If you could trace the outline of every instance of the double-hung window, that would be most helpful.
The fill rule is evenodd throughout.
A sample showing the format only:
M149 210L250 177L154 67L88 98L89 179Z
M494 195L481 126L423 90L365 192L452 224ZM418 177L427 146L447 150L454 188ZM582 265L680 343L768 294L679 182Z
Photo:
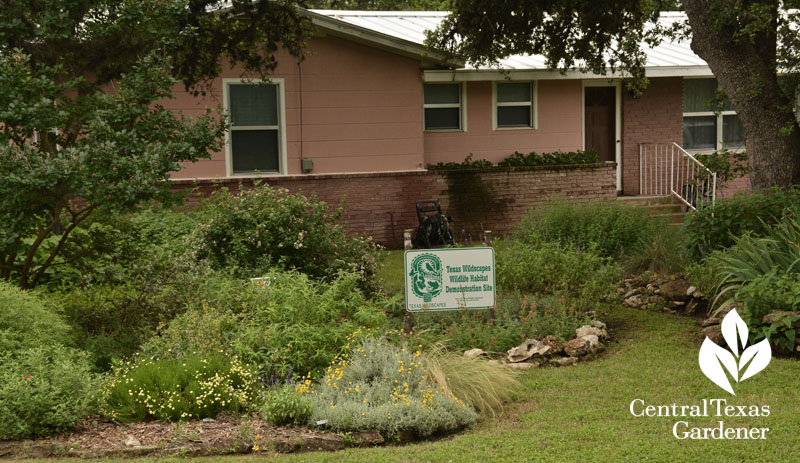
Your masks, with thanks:
M535 82L496 82L494 92L494 129L535 128Z
M251 84L239 81L226 83L228 112L230 119L229 146L230 168L231 174L264 173L277 173L283 170L283 118L281 101L282 97L282 82L275 82L268 84Z
M441 84L438 83L434 84L424 84L423 89L424 129L428 131L437 131L464 130L463 103L464 98L462 88L462 84L456 83L449 83Z
M688 78L683 80L683 146L685 150L702 151L710 151L719 150L724 148L734 150L744 148L744 133L740 122L728 98L722 98L721 103L718 97L718 86L715 78Z

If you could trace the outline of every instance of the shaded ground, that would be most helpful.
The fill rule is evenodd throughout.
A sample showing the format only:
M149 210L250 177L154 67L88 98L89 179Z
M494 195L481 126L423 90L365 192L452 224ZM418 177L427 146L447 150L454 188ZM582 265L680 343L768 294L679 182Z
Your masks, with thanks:
M605 317L615 338L606 354L598 359L572 367L538 369L525 373L519 400L498 419L483 422L474 430L443 440L393 447L350 449L334 453L312 453L293 455L277 455L273 453L245 456L208 457L198 461L222 461L231 463L269 456L279 462L321 462L336 461L380 463L385 461L420 462L619 462L796 462L800 456L800 361L776 358L763 372L735 386L737 395L731 396L706 379L698 368L697 358L700 341L698 320L614 306ZM629 410L632 399L641 399L652 405L696 405L713 398L726 399L730 405L770 405L769 417L633 417ZM679 440L672 436L673 424L684 419L693 427L712 427L722 420L726 427L770 427L767 440ZM183 459L161 461L188 461Z

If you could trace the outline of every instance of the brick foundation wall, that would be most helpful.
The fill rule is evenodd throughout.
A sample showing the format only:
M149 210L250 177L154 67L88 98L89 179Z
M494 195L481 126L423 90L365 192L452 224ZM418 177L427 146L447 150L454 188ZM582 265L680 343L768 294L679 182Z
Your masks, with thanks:
M380 244L390 247L403 247L403 230L417 227L415 200L439 200L445 213L453 217L454 232L458 241L479 240L483 230L492 230L495 236L508 234L527 210L551 199L562 198L570 200L611 199L616 197L615 162L573 166L551 166L506 168L487 171L424 171L348 174L302 175L260 179L271 186L285 188L292 192L315 193L319 199L335 207L345 198L345 211L342 218L349 232L367 234ZM251 188L255 179L249 178L219 180L173 180L173 190L196 189L186 200L191 204L197 204L201 197L222 186L235 193L240 187Z
M623 182L623 194L630 195L639 194L639 143L664 143L675 142L682 146L683 137L682 130L683 103L682 77L671 78L653 78L641 97L635 99L627 92L623 92L623 147L622 160Z

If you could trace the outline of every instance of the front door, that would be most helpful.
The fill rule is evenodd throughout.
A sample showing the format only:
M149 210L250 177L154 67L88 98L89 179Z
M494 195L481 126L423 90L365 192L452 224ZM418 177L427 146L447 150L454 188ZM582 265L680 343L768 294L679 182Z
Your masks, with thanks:
M585 138L585 150L592 149L596 150L601 161L616 161L616 88L611 86L591 87L586 86L584 90Z

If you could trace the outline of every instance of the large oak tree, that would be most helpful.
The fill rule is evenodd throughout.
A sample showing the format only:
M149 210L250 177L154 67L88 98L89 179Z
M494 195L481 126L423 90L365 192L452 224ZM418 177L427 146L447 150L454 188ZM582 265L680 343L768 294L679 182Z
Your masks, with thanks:
M590 2L563 0L506 0L499 2L488 0L454 0L452 14L429 39L431 46L444 49L475 63L490 64L506 56L523 53L544 55L550 67L563 69L577 67L598 74L606 74L608 69L620 71L630 78L629 85L633 91L641 91L647 84L644 68L645 56L640 45L690 35L692 50L707 63L738 114L744 129L751 170L751 183L755 189L773 186L787 187L800 183L800 129L793 112L797 81L794 77L800 69L800 14L783 8L795 5L779 1L729 0L683 0L683 6L689 21L678 28L668 28L657 25L658 14L668 2L645 0L597 0Z
M238 63L252 76L265 77L278 65L274 54L280 47L301 59L305 42L313 27L291 0L234 0L227 2L203 0L0 0L0 278L17 281L22 288L35 286L50 266L65 263L62 251L73 242L77 227L97 211L126 211L145 201L170 198L169 174L179 169L182 162L198 160L219 149L226 125L225 119L211 110L201 117L190 118L164 108L159 102L172 96L172 89L179 81L196 94L221 71L223 65Z

